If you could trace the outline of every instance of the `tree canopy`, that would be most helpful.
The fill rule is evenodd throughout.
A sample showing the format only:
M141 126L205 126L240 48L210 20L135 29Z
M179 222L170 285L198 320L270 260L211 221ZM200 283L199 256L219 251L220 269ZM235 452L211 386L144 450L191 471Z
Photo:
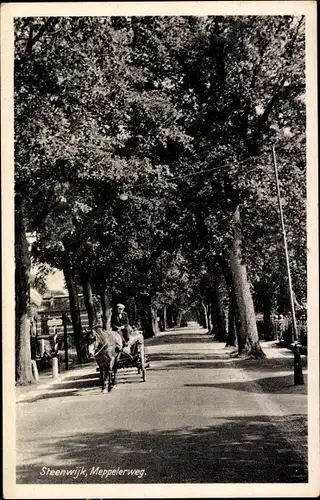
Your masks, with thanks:
M157 307L168 302L184 309L208 294L219 272L221 260L226 260L234 235L234 211L240 206L242 254L254 292L255 307L261 308L266 294L274 304L289 307L283 300L286 277L271 152L271 146L276 145L294 287L299 298L306 297L306 213L304 19L288 16L187 16L181 17L89 17L21 18L15 19L15 173L16 193L23 198L27 230L37 233L32 252L37 262L63 268L63 252L67 251L72 275L78 285L86 275L95 293L105 285L126 298L144 296Z

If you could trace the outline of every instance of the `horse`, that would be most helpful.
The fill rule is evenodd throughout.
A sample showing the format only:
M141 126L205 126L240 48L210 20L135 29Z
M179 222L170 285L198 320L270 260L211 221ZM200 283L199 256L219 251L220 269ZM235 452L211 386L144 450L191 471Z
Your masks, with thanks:
M102 393L106 393L106 380L108 380L108 385L107 389L109 393L116 383L117 364L123 345L123 341L121 335L116 332L103 330L101 326L98 325L91 328L87 335L88 344L94 344L94 356L100 369L100 375L101 389Z

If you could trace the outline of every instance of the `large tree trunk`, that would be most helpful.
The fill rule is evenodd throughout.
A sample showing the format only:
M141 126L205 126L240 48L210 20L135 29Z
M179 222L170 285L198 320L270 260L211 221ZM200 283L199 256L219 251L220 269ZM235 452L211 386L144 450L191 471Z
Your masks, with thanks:
M154 336L158 334L159 333L158 316L158 311L156 307L152 306L151 307L151 312L152 330L152 336Z
M227 332L226 325L226 321L223 308L223 305L219 303L219 296L214 289L214 296L212 300L211 308L212 312L212 332L214 336L215 340L222 342L226 340Z
M198 309L196 309L195 314L196 318L196 322L201 326L200 320L201 321L200 317L200 313L199 313Z
M227 336L226 321L225 313L224 308L223 284L222 283L221 276L217 275L214 288L214 291L216 299L216 311L218 328L217 335L217 340L221 341L225 341Z
M238 309L235 292L234 284L229 262L223 259L220 262L220 263L223 274L227 287L229 299L228 326L228 333L227 342L226 346L238 346L238 337L240 338L241 327L240 322Z
M169 328L167 316L167 308L164 304L162 312L163 318L163 327L164 331L167 331Z
M271 317L272 303L271 299L268 293L264 293L263 298L263 330L264 334L267 338L269 337L273 338L274 337L273 328Z
M217 299L216 295L213 290L213 294L211 300L211 315L212 325L212 329L211 331L215 339L216 337L217 339L219 332L219 325L217 311L217 302L216 304Z
M173 328L174 326L173 311L173 307L170 305L167 309L167 316L168 326L169 328Z
M235 297L232 301L230 297L229 301L228 318L228 330L226 343L226 347L230 346L235 347L237 346L237 338L236 317L236 310Z
M70 259L67 251L64 246L61 251L62 259L61 259L63 271L69 295L70 310L74 336L75 345L77 353L78 362L80 362L86 358L84 350L81 345L82 337L82 329L80 311L78 295L72 274L71 269Z
M165 306L161 306L160 311L159 309L160 321L159 327L160 331L165 331L165 325L164 327L165 317Z
M228 330L226 343L226 347L230 346L232 347L236 347L237 345L236 327L235 324L235 317L234 312L233 312L231 307L230 306L228 313Z
M144 307L144 304L142 304L141 307L139 316L140 316L141 327L143 331L144 337L147 338L151 336L152 336L152 331L150 334L150 328L148 311L148 307Z
M23 211L23 204L19 196L16 196L15 203L15 307L16 329L16 379L19 384L27 384L33 382L34 378L32 372L31 354L30 333L30 258Z
M207 309L207 317L208 333L210 333L210 335L213 331L213 326L212 309L212 305L209 301L206 307Z
M112 295L105 286L101 292L100 299L102 308L101 315L103 327L106 330L111 330L112 307L112 301L113 303Z
M132 319L131 323L134 325L137 325L138 319L138 313L137 306L135 298L133 298L132 301L132 308L133 312Z
M176 327L179 328L181 327L182 316L182 312L180 308L178 308L176 315Z
M241 246L240 219L240 211L238 205L234 214L234 236L229 257L230 266L233 279L240 319L241 324L240 343L238 346L239 351L239 355L244 355L247 357L255 357L260 358L265 357L260 345L257 328L255 312L249 282L248 282L246 266L242 261Z
M86 307L88 318L89 326L91 329L97 319L96 314L94 303L93 296L90 279L89 276L88 276L84 274L82 277L82 287L83 291L84 301Z
M201 303L200 316L201 323L200 324L203 328L207 329L208 327L208 326L207 307L203 300Z
M152 306L152 302L150 297L144 294L141 298L141 311L140 313L142 330L143 330L145 338L149 338L154 336L158 333L157 324L157 309Z
M143 317L143 329L145 338L150 338L156 335L156 321L154 317L154 311L153 311L151 306L150 305L148 306L143 308L142 319Z
M204 311L202 305L200 305L198 310L199 324L202 327L204 327L205 323L204 315Z

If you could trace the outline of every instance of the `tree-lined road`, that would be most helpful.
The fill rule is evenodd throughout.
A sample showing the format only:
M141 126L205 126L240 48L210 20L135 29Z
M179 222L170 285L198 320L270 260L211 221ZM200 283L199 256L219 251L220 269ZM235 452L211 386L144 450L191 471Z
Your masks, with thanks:
M264 314L263 331L273 337L273 314L287 314L290 307L272 152L275 145L292 275L292 285L299 302L305 302L307 289L306 261L305 60L305 16L167 16L85 17L15 18L15 234L16 343L16 379L21 385L32 381L30 342L30 285L45 293L46 267L63 270L69 297L70 317L78 361L85 360L79 296L81 290L90 326L99 315L106 330L113 309L118 302L124 303L132 324L140 325L146 338L158 334L158 316L164 330L179 326L183 314L192 310L194 317L220 339L238 347L240 354L263 358L256 321L256 314ZM31 263L37 263L37 275L30 281ZM26 238L30 233L34 238L30 249Z
M222 343L215 342L194 322L189 327L171 331L150 340L147 347L151 362L146 383L142 383L135 369L119 371L119 385L109 394L102 396L94 364L67 373L47 390L40 389L21 398L17 406L17 483L103 483L132 482L136 483L256 482L307 482L305 460L305 424L307 407L306 386L293 386L291 352L287 358L277 353L265 360L247 361L233 360ZM74 477L53 475L42 467L80 471ZM99 476L97 466L102 470L117 470L107 478ZM138 469L137 476L132 476L118 471ZM291 440L294 433L296 441Z

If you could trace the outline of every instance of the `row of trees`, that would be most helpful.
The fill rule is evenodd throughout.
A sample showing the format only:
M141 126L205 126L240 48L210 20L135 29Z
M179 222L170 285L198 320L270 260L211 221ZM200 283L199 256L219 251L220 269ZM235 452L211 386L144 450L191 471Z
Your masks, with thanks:
M304 18L285 17L214 17L142 17L20 18L15 20L15 133L16 253L16 334L17 378L22 382L30 380L29 321L30 258L26 237L27 230L37 235L30 254L38 265L49 265L63 270L70 299L70 309L78 355L80 360L82 331L77 295L78 287L82 287L90 324L95 321L96 309L92 296L99 296L105 325L109 324L112 305L119 299L126 301L135 321L140 320L146 335L155 335L159 313L165 326L179 319L183 311L195 306L206 319L206 325L232 346L237 342L239 355L263 357L256 326L255 307L263 311L268 322L273 306L283 310L287 307L286 278L269 144L276 144L280 157L280 168L294 286L301 298L306 292L305 179ZM227 309L229 318L228 328L224 325Z

